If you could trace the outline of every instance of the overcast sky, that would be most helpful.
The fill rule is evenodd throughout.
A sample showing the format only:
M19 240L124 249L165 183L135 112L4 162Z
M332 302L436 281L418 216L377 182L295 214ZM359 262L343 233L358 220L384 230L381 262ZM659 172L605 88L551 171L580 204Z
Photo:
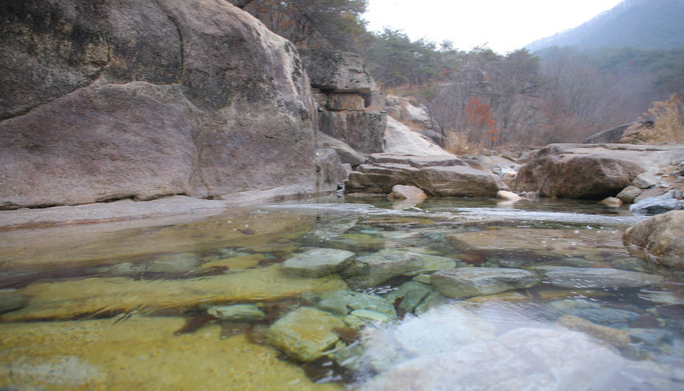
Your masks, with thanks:
M364 18L369 22L368 27L370 31L380 31L385 27L403 30L413 40L424 38L439 43L447 39L453 41L455 49L467 50L485 44L494 51L503 54L521 48L537 39L546 37L581 24L602 12L612 8L623 0L419 0L368 0L369 6Z

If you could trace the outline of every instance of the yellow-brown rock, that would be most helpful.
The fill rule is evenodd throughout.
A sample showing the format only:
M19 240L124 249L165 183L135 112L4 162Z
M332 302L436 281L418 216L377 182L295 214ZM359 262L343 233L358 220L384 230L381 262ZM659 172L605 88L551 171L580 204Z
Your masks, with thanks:
M595 324L587 320L571 315L566 315L559 318L558 323L562 326L571 330L585 333L595 338L603 341L613 346L621 348L629 345L630 341L630 336L626 331L610 327Z
M183 318L159 318L135 317L117 323L114 319L65 322L0 324L0 351L0 387L22 384L46 391L68 390L77 391L161 390L319 390L323 391L342 390L342 386L332 383L319 385L311 382L299 367L278 358L279 353L275 348L250 343L244 335L237 335L224 340L220 339L219 325L207 325L195 333L174 336L174 332L183 325Z
M31 298L27 307L0 316L0 321L27 321L41 319L69 319L76 316L152 310L163 308L189 308L201 303L205 305L244 301L265 301L294 296L306 292L345 289L347 284L335 275L318 279L283 275L278 269L278 265L272 265L267 267L243 270L221 275L189 279L165 280L135 280L128 278L92 278L45 283L35 283L17 292Z

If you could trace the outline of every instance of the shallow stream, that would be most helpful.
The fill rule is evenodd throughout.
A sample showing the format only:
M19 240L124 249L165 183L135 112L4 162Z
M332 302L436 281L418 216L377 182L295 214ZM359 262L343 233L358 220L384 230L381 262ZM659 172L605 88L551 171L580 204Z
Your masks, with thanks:
M429 199L422 203L391 202L381 198L345 198L273 204L208 216L186 216L92 224L69 224L0 231L0 386L2 390L298 390L378 389L615 390L684 390L684 280L681 273L653 270L641 260L632 258L622 245L622 231L646 217L593 202L547 200L506 204L491 200L457 199ZM450 299L431 282L431 275L443 269L517 269L539 275L539 281L528 287ZM318 248L349 251L355 258L327 274L283 271L283 262ZM382 259L377 270L358 263L360 259ZM398 271L387 265L408 259L407 266ZM609 273L598 278L589 273L600 269Z

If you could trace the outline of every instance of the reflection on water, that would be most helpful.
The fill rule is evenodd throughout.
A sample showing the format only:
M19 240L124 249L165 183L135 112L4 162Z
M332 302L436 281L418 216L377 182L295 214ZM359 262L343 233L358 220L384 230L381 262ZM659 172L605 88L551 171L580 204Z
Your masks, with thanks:
M549 390L615 389L654 390L684 389L684 285L680 274L658 270L628 254L620 241L624 229L645 218L597 203L570 201L522 202L507 206L490 200L429 199L419 204L399 204L375 198L281 203L202 218L181 217L98 224L6 230L0 234L0 386L10 390L249 389L452 389ZM462 271L488 270L492 278L459 280ZM527 277L525 282L511 280L514 269Z

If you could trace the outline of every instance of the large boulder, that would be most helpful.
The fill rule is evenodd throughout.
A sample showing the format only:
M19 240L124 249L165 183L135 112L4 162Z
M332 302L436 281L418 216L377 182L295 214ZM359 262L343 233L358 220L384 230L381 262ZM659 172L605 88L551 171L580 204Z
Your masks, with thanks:
M640 174L647 171L655 172L660 168L684 156L684 146L652 146L605 144L552 144L540 150L532 160L520 168L516 177L509 186L515 191L539 191L540 196L599 200L616 195L631 183Z
M374 154L369 157L369 163L360 165L357 170L351 174L345 188L349 192L389 194L395 185L408 185L418 187L431 196L495 197L498 191L508 189L497 175L468 167L464 162L455 157L445 155L427 156L402 156L382 154Z
M661 265L680 268L684 268L684 243L681 238L684 238L684 211L670 211L653 217L638 223L626 230L623 236L623 242L628 251L633 255L655 265Z
M63 0L29 1L0 3L0 86L0 208L82 204L122 198L151 199L173 194L212 198L249 190L279 189L281 194L314 193L316 184L314 150L316 119L308 80L295 47L244 12L226 2L163 0L152 2Z

